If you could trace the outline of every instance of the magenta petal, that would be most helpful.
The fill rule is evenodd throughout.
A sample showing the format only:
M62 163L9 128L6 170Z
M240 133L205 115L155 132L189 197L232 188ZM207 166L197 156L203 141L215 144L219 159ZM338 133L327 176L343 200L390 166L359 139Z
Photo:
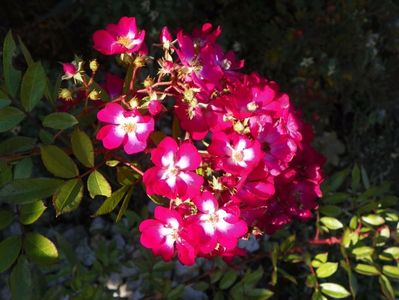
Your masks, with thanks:
M153 225L151 226L147 226L145 230L142 233L140 238L140 242L144 247L154 249L158 249L162 242L164 242L165 237L160 235L160 230L163 225L162 225L159 221L157 225L155 222L157 221L153 220L151 221L155 221ZM146 220L142 222L150 221L151 220Z
M137 29L136 20L134 17L123 17L119 20L118 24L119 30L120 35L127 35L128 33L132 33L136 34L137 33Z
M95 49L103 54L107 55L111 55L114 54L112 50L112 46L115 42L115 39L111 34L104 30L98 30L93 34L94 48Z
M99 130L97 134L97 139L98 139L102 140L103 144L106 149L114 149L119 147L122 143L125 137L125 135L121 135L117 132L116 127L115 125L106 125Z
M156 255L160 255L163 259L164 261L168 261L172 259L174 254L174 247L173 245L169 245L166 243L162 243L159 248L156 250L153 249L154 254Z
M176 142L173 138L169 137L165 137L158 145L156 149L152 150L151 155L151 159L154 164L160 166L162 166L162 156L163 156L168 152L172 151L173 153L177 153L178 146Z
M186 142L182 143L178 151L177 150L178 162L181 161L188 162L184 164L184 166L185 167L177 165L183 170L194 170L198 168L201 163L202 160L200 155L198 152L197 148L190 142Z
M114 124L118 124L117 121L118 117L122 115L125 111L123 107L120 105L116 103L108 103L106 106L97 113L97 117L100 121Z
M196 253L193 247L187 242L183 240L182 242L176 243L176 248L178 256L179 261L183 264L186 265L192 265L195 263L195 259Z

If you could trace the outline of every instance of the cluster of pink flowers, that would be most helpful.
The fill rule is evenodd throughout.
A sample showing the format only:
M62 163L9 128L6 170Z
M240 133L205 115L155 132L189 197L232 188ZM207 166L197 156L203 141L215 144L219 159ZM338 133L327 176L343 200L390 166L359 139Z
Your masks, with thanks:
M222 30L206 23L191 34L178 30L175 39L166 27L162 30L160 41L164 54L158 61L160 66L157 79L146 83L142 89L131 89L119 104L112 101L98 112L98 119L107 124L98 131L97 137L108 150L122 146L127 155L150 150L153 166L144 172L143 181L147 194L165 197L169 200L169 207L159 206L155 208L154 219L144 220L140 225L141 243L165 260L169 260L176 255L183 264L192 265L197 257L244 255L244 251L237 246L239 239L253 235L270 234L296 219L307 220L312 216L311 210L317 208L317 199L321 196L320 185L323 179L320 171L325 159L312 148L312 128L301 121L300 114L291 106L289 96L281 91L276 83L268 80L255 73L245 74L239 71L243 66L243 61L237 60L232 52L224 52L216 42ZM123 17L119 22L95 33L93 37L95 49L106 55L121 54L132 56L132 61L145 60L144 31L137 29L135 19ZM185 133L184 137L166 137L155 146L149 139L157 120L165 115L177 117L180 127ZM131 98L135 105L128 105ZM134 66L138 70L143 66Z

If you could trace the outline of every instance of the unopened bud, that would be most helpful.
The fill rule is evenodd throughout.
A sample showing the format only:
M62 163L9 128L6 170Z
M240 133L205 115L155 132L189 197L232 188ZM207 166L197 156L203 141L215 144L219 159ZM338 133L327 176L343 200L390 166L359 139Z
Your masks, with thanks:
M144 57L140 55L138 55L134 60L134 62L133 62L136 67L144 67L145 65L145 57Z
M149 76L146 76L148 77L144 80L143 84L145 88L146 86L146 88L152 86L154 83L153 79Z
M60 98L66 101L71 101L73 99L72 94L72 92L68 89L64 88L59 91L59 98Z
M131 108L133 109L138 107L139 106L139 102L137 98L135 97L133 97L129 102L130 109Z
M90 70L93 72L97 72L97 71L99 67L99 65L96 59L92 60L91 60L89 64Z
M88 96L90 100L94 100L92 101L99 100L101 98L99 92L96 90L92 90L89 94Z

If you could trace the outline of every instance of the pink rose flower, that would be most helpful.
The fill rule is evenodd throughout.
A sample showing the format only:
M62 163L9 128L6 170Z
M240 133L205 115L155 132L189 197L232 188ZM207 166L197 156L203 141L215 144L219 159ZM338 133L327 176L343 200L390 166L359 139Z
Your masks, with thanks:
M148 116L143 116L137 111L126 111L121 105L114 103L108 103L103 109L98 112L97 117L101 122L109 123L101 128L97 134L97 139L102 140L104 147L108 149L115 149L124 144L124 151L128 154L134 154L145 150L147 146L147 140L149 136L154 130L154 121L152 117Z
M136 24L136 19L133 17L122 17L117 24L108 24L105 30L98 30L93 34L94 48L103 54L108 55L112 55L117 54L138 52L140 49L143 43L145 35L145 30L138 30Z
M197 243L195 239L199 236L196 232L200 228L193 226L185 226L185 225L180 214L176 211L165 208L161 206L156 206L154 214L155 219L151 219L145 220L140 224L139 229L141 233L140 241L143 246L152 250L155 255L160 255L166 262L172 259L176 251L180 262L186 265L190 265L194 264L196 255L197 254L196 247Z
M201 157L194 145L188 141L184 141L179 147L174 139L170 137L165 137L158 145L156 149L152 150L151 155L151 159L155 166L147 170L143 176L143 181L146 188L147 194L151 195L155 194L167 197L173 199L177 197L183 198L192 197L199 193L201 185L203 184L203 178L194 172L199 166L201 162Z

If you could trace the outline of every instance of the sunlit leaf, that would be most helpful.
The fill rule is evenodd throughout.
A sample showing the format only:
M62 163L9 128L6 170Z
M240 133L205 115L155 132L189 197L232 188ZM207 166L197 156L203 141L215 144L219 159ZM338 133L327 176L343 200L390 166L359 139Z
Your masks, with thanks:
M71 212L76 209L79 205L82 199L83 195L83 181L79 178L75 178L77 179L72 179L65 182L53 196L53 204L56 210L57 216L63 213Z
M70 178L75 177L79 175L78 169L76 165L72 159L60 148L56 146L52 145L44 145L40 147L41 149L41 157L44 164L47 170L54 175L59 177L66 178Z
M94 151L92 142L90 138L85 132L81 131L77 128L72 134L71 139L72 149L75 156L83 165L89 168L94 166Z
M39 200L34 202L23 205L21 205L19 215L20 222L25 225L28 225L33 223L37 221L43 213L45 211L46 207L43 202L43 201Z
M53 242L46 237L38 233L34 232L30 232L26 234L24 241L24 249L26 253L29 257L31 259L35 262L39 264L48 264L56 262L58 258L58 251L56 247Z

